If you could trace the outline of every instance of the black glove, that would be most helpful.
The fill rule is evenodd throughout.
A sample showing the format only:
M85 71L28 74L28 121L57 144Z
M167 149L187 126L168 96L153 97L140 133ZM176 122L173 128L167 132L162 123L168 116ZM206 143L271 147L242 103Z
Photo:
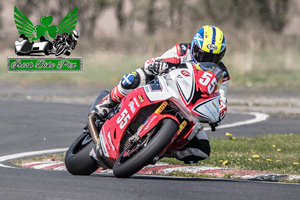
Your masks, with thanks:
M145 63L144 68L148 74L155 75L161 74L165 72L168 68L169 67L168 63L162 60L155 60L154 62L150 63Z

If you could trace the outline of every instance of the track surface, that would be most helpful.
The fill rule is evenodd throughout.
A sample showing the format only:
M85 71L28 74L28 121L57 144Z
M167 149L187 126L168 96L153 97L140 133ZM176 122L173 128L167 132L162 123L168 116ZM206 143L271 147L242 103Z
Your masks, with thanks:
M74 199L174 199L220 199L224 200L229 199L299 199L300 192L300 184L286 184L233 180L161 177L136 175L129 179L118 179L109 175L73 176L63 171L49 171L26 169L13 169L0 167L0 199ZM89 106L83 105L75 105L55 103L48 103L25 101L0 101L0 133L1 137L0 144L0 156L24 152L68 147L80 132L85 123ZM270 133L299 133L297 127L299 127L297 119L279 119L272 116L265 121L259 123L224 129L220 129L213 133L208 131L209 137L225 137L225 133L229 132L235 136L255 136L259 134ZM243 114L229 113L224 124L251 119L253 116Z

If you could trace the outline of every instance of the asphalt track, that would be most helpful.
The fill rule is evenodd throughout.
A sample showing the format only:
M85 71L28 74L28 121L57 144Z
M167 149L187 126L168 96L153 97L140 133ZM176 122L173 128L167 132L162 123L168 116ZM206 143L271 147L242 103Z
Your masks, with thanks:
M288 184L237 180L217 179L161 177L136 175L128 179L119 179L109 175L96 174L91 176L73 176L64 171L50 171L27 169L0 167L0 199L22 199L27 200L40 199L135 199L230 199L299 199L300 193L300 184ZM65 148L69 146L80 132L86 121L87 113L89 109L89 105L35 102L29 101L16 101L0 100L0 157L18 153L51 149ZM299 119L281 119L271 116L267 120L257 123L227 128L220 128L215 132L207 131L209 137L225 137L226 131L237 137L242 136L254 137L261 134L274 133L286 134L290 133L299 134ZM253 115L234 113L229 112L223 123L225 125L253 119ZM0 164L11 165L6 162Z

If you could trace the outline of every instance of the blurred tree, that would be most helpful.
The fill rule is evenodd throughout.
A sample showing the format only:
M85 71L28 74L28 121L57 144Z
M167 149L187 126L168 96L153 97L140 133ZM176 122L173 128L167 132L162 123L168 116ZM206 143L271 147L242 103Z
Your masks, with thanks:
M285 1L279 0L256 0L257 5L259 10L259 13L260 23L270 29L276 32L281 32L288 21L288 16L287 16L289 9L290 4L290 0L283 0Z
M224 24L230 24L240 29L251 24L263 26L266 30L281 32L287 24L289 19L288 14L292 0L254 0L252 1L238 0L163 0L159 1L155 0L145 0L141 1L135 0L82 0L78 1L70 0L54 0L50 2L49 0L16 0L16 6L20 9L29 17L33 13L38 17L42 16L42 13L49 13L49 15L55 16L55 20L61 19L71 10L77 6L79 11L78 14L78 24L80 28L81 35L91 37L96 33L97 21L102 13L109 8L113 8L117 21L119 30L123 31L127 31L134 34L135 23L138 22L144 25L146 34L155 34L156 30L169 28L179 33L185 27L186 30L191 29L202 23L210 23L220 26ZM130 7L130 11L125 12L125 6L127 2Z
M169 0L169 18L171 26L171 27L174 31L175 28L177 31L181 31L182 30L184 15L183 17L184 5L184 1L182 0Z
M149 0L148 2L148 6L146 8L146 27L147 25L146 32L151 35L155 33L157 28L156 26L155 11L155 6L156 0Z
M106 9L112 5L113 1L114 0L91 0L71 1L59 0L58 3L58 7L64 9L65 13L61 12L61 10L57 10L53 11L53 14L59 15L61 19L71 10L75 8L77 6L79 11L78 12L78 23L80 26L80 30L81 36L85 36L92 37L96 27L96 23L98 18L103 12Z
M35 13L35 8L38 8L40 5L38 0L17 0L16 3L17 8L21 10L24 14L25 13L27 17L34 13Z
M281 32L289 20L288 15L289 7L290 9L291 0L256 0L252 1L236 0L225 0L221 1L215 0L204 1L198 0L197 2L202 4L205 8L205 12L206 16L216 24L233 23L237 28L241 28L245 22L250 22L262 25L267 29L273 31L277 32Z
M115 13L117 18L119 30L123 31L126 25L126 16L124 12L124 0L117 0L115 7Z
M2 6L2 2L0 2L0 31L2 28L2 22L3 24L1 15L2 13L2 8L3 10ZM1 34L0 36L1 38Z

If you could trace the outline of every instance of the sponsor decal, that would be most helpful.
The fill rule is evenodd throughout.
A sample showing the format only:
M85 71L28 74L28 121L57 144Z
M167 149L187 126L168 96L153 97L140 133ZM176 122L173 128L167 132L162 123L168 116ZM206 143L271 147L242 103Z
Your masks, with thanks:
M169 102L165 101L156 109L155 113L159 114L165 109L168 104L168 103Z
M181 74L186 77L189 77L190 75L190 73L186 70L181 70Z
M106 141L104 141L103 133L102 132L99 136L100 141L101 145L101 148L103 153L105 157L109 157L109 155L105 145Z
M187 81L183 79L179 79L179 82L182 83L183 86L187 89L191 87Z
M107 135L109 143L113 150L114 152L115 150L115 148L113 144L111 139L111 135L109 131L109 134ZM109 145L107 146L109 147ZM109 149L110 149L111 148L109 148Z
M177 135L179 135L186 126L187 124L188 123L184 120L180 125L178 132L177 130Z
M216 111L212 108L211 107L208 103L208 106L206 103L205 107L210 113L212 117L213 117L216 122L217 120L215 116L217 115L217 112L213 112Z
M98 138L97 143L96 150L99 151L101 157L103 154L103 153L100 147L100 138ZM97 153L93 152L94 154L94 158L97 158L96 154Z
M97 143L97 149L101 148L100 147L100 138L98 138Z
M133 100L138 108L139 106L140 108L140 106L135 96L133 99Z
M53 25L53 16L44 16L40 17L40 24L34 25L28 17L20 10L15 5L14 10L14 21L19 34L19 39L15 43L15 52L17 56L23 56L21 57L8 57L8 72L64 72L68 71L73 72L82 72L82 61L81 57L75 58L61 57L61 55L69 56L76 47L80 33L76 28L78 14L78 8L76 7L72 10L62 19L58 25ZM45 57L41 55L48 56L52 54L59 57L53 57L51 58ZM30 57L23 57L28 56Z
M218 47L216 45L212 44L208 44L207 47L209 49L215 51L213 50L217 50Z
M156 116L152 117L149 121L147 121L146 127L145 125L144 131L146 131L151 127L149 126L153 123L154 119L158 116Z
M150 91L149 86L145 86L144 88L146 93L149 93Z
M141 103L145 102L144 101L143 97L141 96L143 95L138 95L138 98L140 102Z
M134 113L136 111L135 104L133 101L129 103L129 107L132 113Z

